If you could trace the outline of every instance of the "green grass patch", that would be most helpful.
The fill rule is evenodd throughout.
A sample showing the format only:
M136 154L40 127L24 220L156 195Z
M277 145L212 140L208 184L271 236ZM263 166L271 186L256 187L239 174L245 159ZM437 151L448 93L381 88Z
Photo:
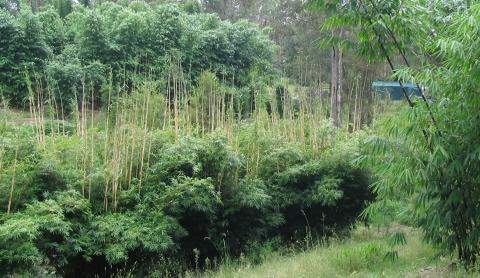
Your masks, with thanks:
M215 271L204 273L204 277L230 278L237 277L273 277L277 278L286 277L479 277L478 273L468 273L461 269L456 268L452 258L437 256L437 252L430 246L422 242L420 232L404 227L395 227L401 229L406 234L407 240L406 246L397 247L398 257L394 262L385 255L391 250L388 244L388 231L362 227L354 230L349 238L344 240L334 239L325 244L318 244L310 250L289 255L283 255L279 253L272 253L265 262L259 265L253 265L246 262L242 262L223 264Z

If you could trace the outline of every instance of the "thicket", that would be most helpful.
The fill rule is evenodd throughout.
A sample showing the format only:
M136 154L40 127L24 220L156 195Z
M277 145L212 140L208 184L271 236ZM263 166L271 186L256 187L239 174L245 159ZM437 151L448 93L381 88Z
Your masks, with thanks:
M261 176L247 174L245 156L232 150L226 143L226 138L218 135L210 135L203 139L187 137L175 142L174 137L157 131L152 134L151 156L142 184L139 176L134 174L130 185L121 183L118 188L108 188L110 170L97 162L87 178L74 160L83 156L78 137L60 137L48 140L44 148L32 144L32 133L26 132L25 137L13 144L14 139L2 136L2 152L1 207L10 209L10 214L1 214L0 237L0 264L4 272L35 270L35 267L50 267L60 274L68 276L81 272L87 275L105 275L152 260L157 262L163 257L166 262L165 271L177 272L188 267L210 265L226 256L235 257L247 252L253 245L275 239L288 242L339 232L353 223L372 196L368 188L368 175L362 170L351 166L345 159L326 154L320 158L311 159L294 147L275 146L263 151L273 153L260 162ZM92 160L101 160L102 151L95 151ZM89 186L83 195L81 188ZM119 190L118 196L114 196L113 190ZM93 148L103 148L103 143ZM132 168L139 168L138 161ZM255 135L245 132L250 138Z
M64 111L70 113L72 100L76 103L86 91L93 96L97 108L108 101L107 88L113 88L114 95L127 90L132 91L134 84L148 77L160 80L164 92L173 90L173 72L181 71L189 82L182 86L192 86L203 71L209 70L218 76L222 82L244 88L245 99L250 97L248 87L252 78L251 70L262 71L262 79L269 80L275 74L271 65L275 46L265 33L254 24L246 21L229 22L220 20L217 15L200 13L188 9L188 5L162 4L155 3L151 5L141 1L120 4L109 2L88 6L76 4L65 12L56 4L66 2L60 1L54 5L44 5L34 13L29 5L14 5L8 1L0 9L0 85L0 94L14 107L27 107L29 95L28 82L34 87L50 88L48 92ZM10 6L17 7L12 12Z
M461 6L446 19L434 18L424 23L435 26L437 20L449 22L438 29L435 39L431 41L423 40L422 52L435 57L435 62L426 63L421 70L407 68L397 73L400 78L415 80L427 86L433 100L428 107L419 100L410 111L405 111L396 118L385 121L382 136L372 138L370 142L372 155L365 158L383 159L390 157L388 166L376 167L383 177L375 187L384 201L402 195L410 200L412 205L401 210L408 215L408 219L423 229L427 241L432 243L446 253L456 253L459 260L467 266L473 266L478 262L480 237L478 233L478 221L479 213L475 199L479 193L480 161L478 113L480 108L478 95L479 81L476 75L478 68L475 61L478 60L477 41L471 39L476 32L474 26L480 22L480 6L476 4L469 6ZM371 208L378 209L382 202ZM392 130L392 125L396 125L397 130Z
M95 5L58 6L58 4L32 8L22 4L12 11L2 2L0 12L0 79L1 88L0 157L0 269L2 274L85 276L108 276L127 272L144 277L153 268L159 276L176 275L189 268L208 268L229 257L240 257L259 249L264 245L293 244L347 231L373 197L368 171L351 164L363 133L352 135L334 128L327 120L327 110L321 96L278 78L272 68L273 44L259 27L245 21L233 23L222 21L215 15L199 14L195 5L151 4L136 1L125 5L108 2ZM9 118L9 107L29 107L29 117L23 125L20 119Z
M57 113L36 94L31 101L32 124L19 125L6 118L0 125L0 189L2 213L0 219L0 267L6 273L23 273L33 275L56 273L64 276L83 275L110 275L124 271L142 275L153 268L159 276L178 274L189 268L213 267L226 258L244 256L264 245L297 244L348 230L373 196L369 188L369 173L351 163L359 148L361 133L354 137L334 128L328 122L320 99L303 94L299 96L290 93L279 96L274 88L258 87L254 113L247 120L236 107L236 96L211 73L205 72L199 79L193 91L173 91L171 97L164 97L156 82L147 82L111 101L98 115L84 104L72 112L71 121L54 120Z
M378 201L366 212L373 214L396 207L396 218L406 220L422 229L426 239L444 253L456 253L459 261L470 268L476 264L480 255L479 211L476 199L479 195L480 168L479 129L479 79L478 24L480 20L480 4L470 1L433 1L427 4L420 1L350 1L346 4L341 1L331 1L311 0L312 7L338 11L325 24L325 28L358 28L353 43L361 54L373 60L382 59L387 61L394 77L401 82L413 82L426 89L419 98L411 97L405 91L405 98L409 107L379 122L376 136L372 136L367 142L363 158L378 174L379 180L373 187L378 196ZM352 41L336 37L346 46L352 46Z

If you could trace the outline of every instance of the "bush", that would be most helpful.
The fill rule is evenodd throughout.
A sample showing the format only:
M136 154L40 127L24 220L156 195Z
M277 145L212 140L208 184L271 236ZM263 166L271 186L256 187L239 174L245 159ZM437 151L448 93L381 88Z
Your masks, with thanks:
M252 242L263 242L281 235L286 240L303 239L306 226L318 235L340 231L352 224L363 209L366 202L372 199L373 194L368 190L368 174L341 161L312 161L302 164L302 160L294 159L294 165L284 167L271 178L257 178L245 175L243 159L229 149L222 138L213 137L206 139L182 139L179 144L166 144L159 150L155 159L156 163L150 166L147 192L153 196L164 196L162 201L154 201L154 203L168 203L166 210L168 214L175 218L186 231L188 235L179 241L185 256L189 257L192 264L200 258L200 262L227 254L231 256L237 256L246 251ZM282 161L285 156L278 156Z
M88 201L84 199L75 191L66 191L57 194L52 198L42 202L36 201L29 205L24 211L10 215L4 215L1 220L0 231L0 264L5 271L20 270L39 265L53 265L60 272L71 257L81 255L86 248L83 233L91 218L91 214Z
M330 234L336 231L340 231L351 225L363 210L367 202L373 199L373 195L368 188L369 180L367 175L363 170L354 168L345 162L332 160L325 161L312 161L305 164L293 166L273 176L270 191L275 201L275 207L279 208L285 218L285 223L280 227L281 235L287 239L297 239L307 236L305 232L321 235Z
M0 223L0 263L5 271L17 272L21 269L29 269L53 267L61 275L72 275L80 271L91 276L97 275L104 276L126 271L142 273L151 265L160 264L165 273L172 271L170 261L175 261L176 272L191 267L204 267L205 263L228 257L237 257L255 250L252 260L258 262L264 255L261 250L251 246L278 246L281 242L303 240L306 230L320 236L348 228L362 210L365 202L371 199L366 173L345 162L325 157L321 160L308 159L292 146L278 149L274 145L270 161L261 167L269 175L253 175L247 171L244 156L233 151L222 136L212 134L202 138L185 137L176 142L165 133L153 133L151 158L142 187L134 176L131 188L122 190L116 208L110 205L110 212L103 211L101 194L95 188L103 188L104 177L92 181L93 188L90 201L79 193L77 181L83 174L65 153L81 152L73 136L59 136L55 142L36 152L35 159L25 160L22 153L19 158L28 170L29 179L18 180L17 188L29 188L19 200L28 203L25 208L19 205L14 208L15 213L3 216ZM7 177L2 183L7 191L11 182ZM8 149L10 161L12 155Z

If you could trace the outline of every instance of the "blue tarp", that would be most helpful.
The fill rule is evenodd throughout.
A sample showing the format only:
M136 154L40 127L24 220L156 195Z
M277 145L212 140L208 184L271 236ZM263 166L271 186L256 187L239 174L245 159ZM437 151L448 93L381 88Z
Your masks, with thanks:
M402 89L399 82L385 81L375 81L372 83L372 87L375 93L381 97L388 97L393 100L403 100L404 96ZM421 93L416 84L410 83L401 83L406 90L409 96L421 96Z

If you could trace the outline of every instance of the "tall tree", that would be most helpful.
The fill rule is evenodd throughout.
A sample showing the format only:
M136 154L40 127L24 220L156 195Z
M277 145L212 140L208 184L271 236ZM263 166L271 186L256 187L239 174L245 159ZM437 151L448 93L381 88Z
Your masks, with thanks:
M330 111L330 117L332 122L335 127L340 127L342 123L342 93L343 85L342 87L343 79L343 52L341 46L338 44L332 46L331 53L331 75L330 96L331 100ZM335 36L338 32L338 36L342 36L343 30L341 29L332 31L332 36Z

